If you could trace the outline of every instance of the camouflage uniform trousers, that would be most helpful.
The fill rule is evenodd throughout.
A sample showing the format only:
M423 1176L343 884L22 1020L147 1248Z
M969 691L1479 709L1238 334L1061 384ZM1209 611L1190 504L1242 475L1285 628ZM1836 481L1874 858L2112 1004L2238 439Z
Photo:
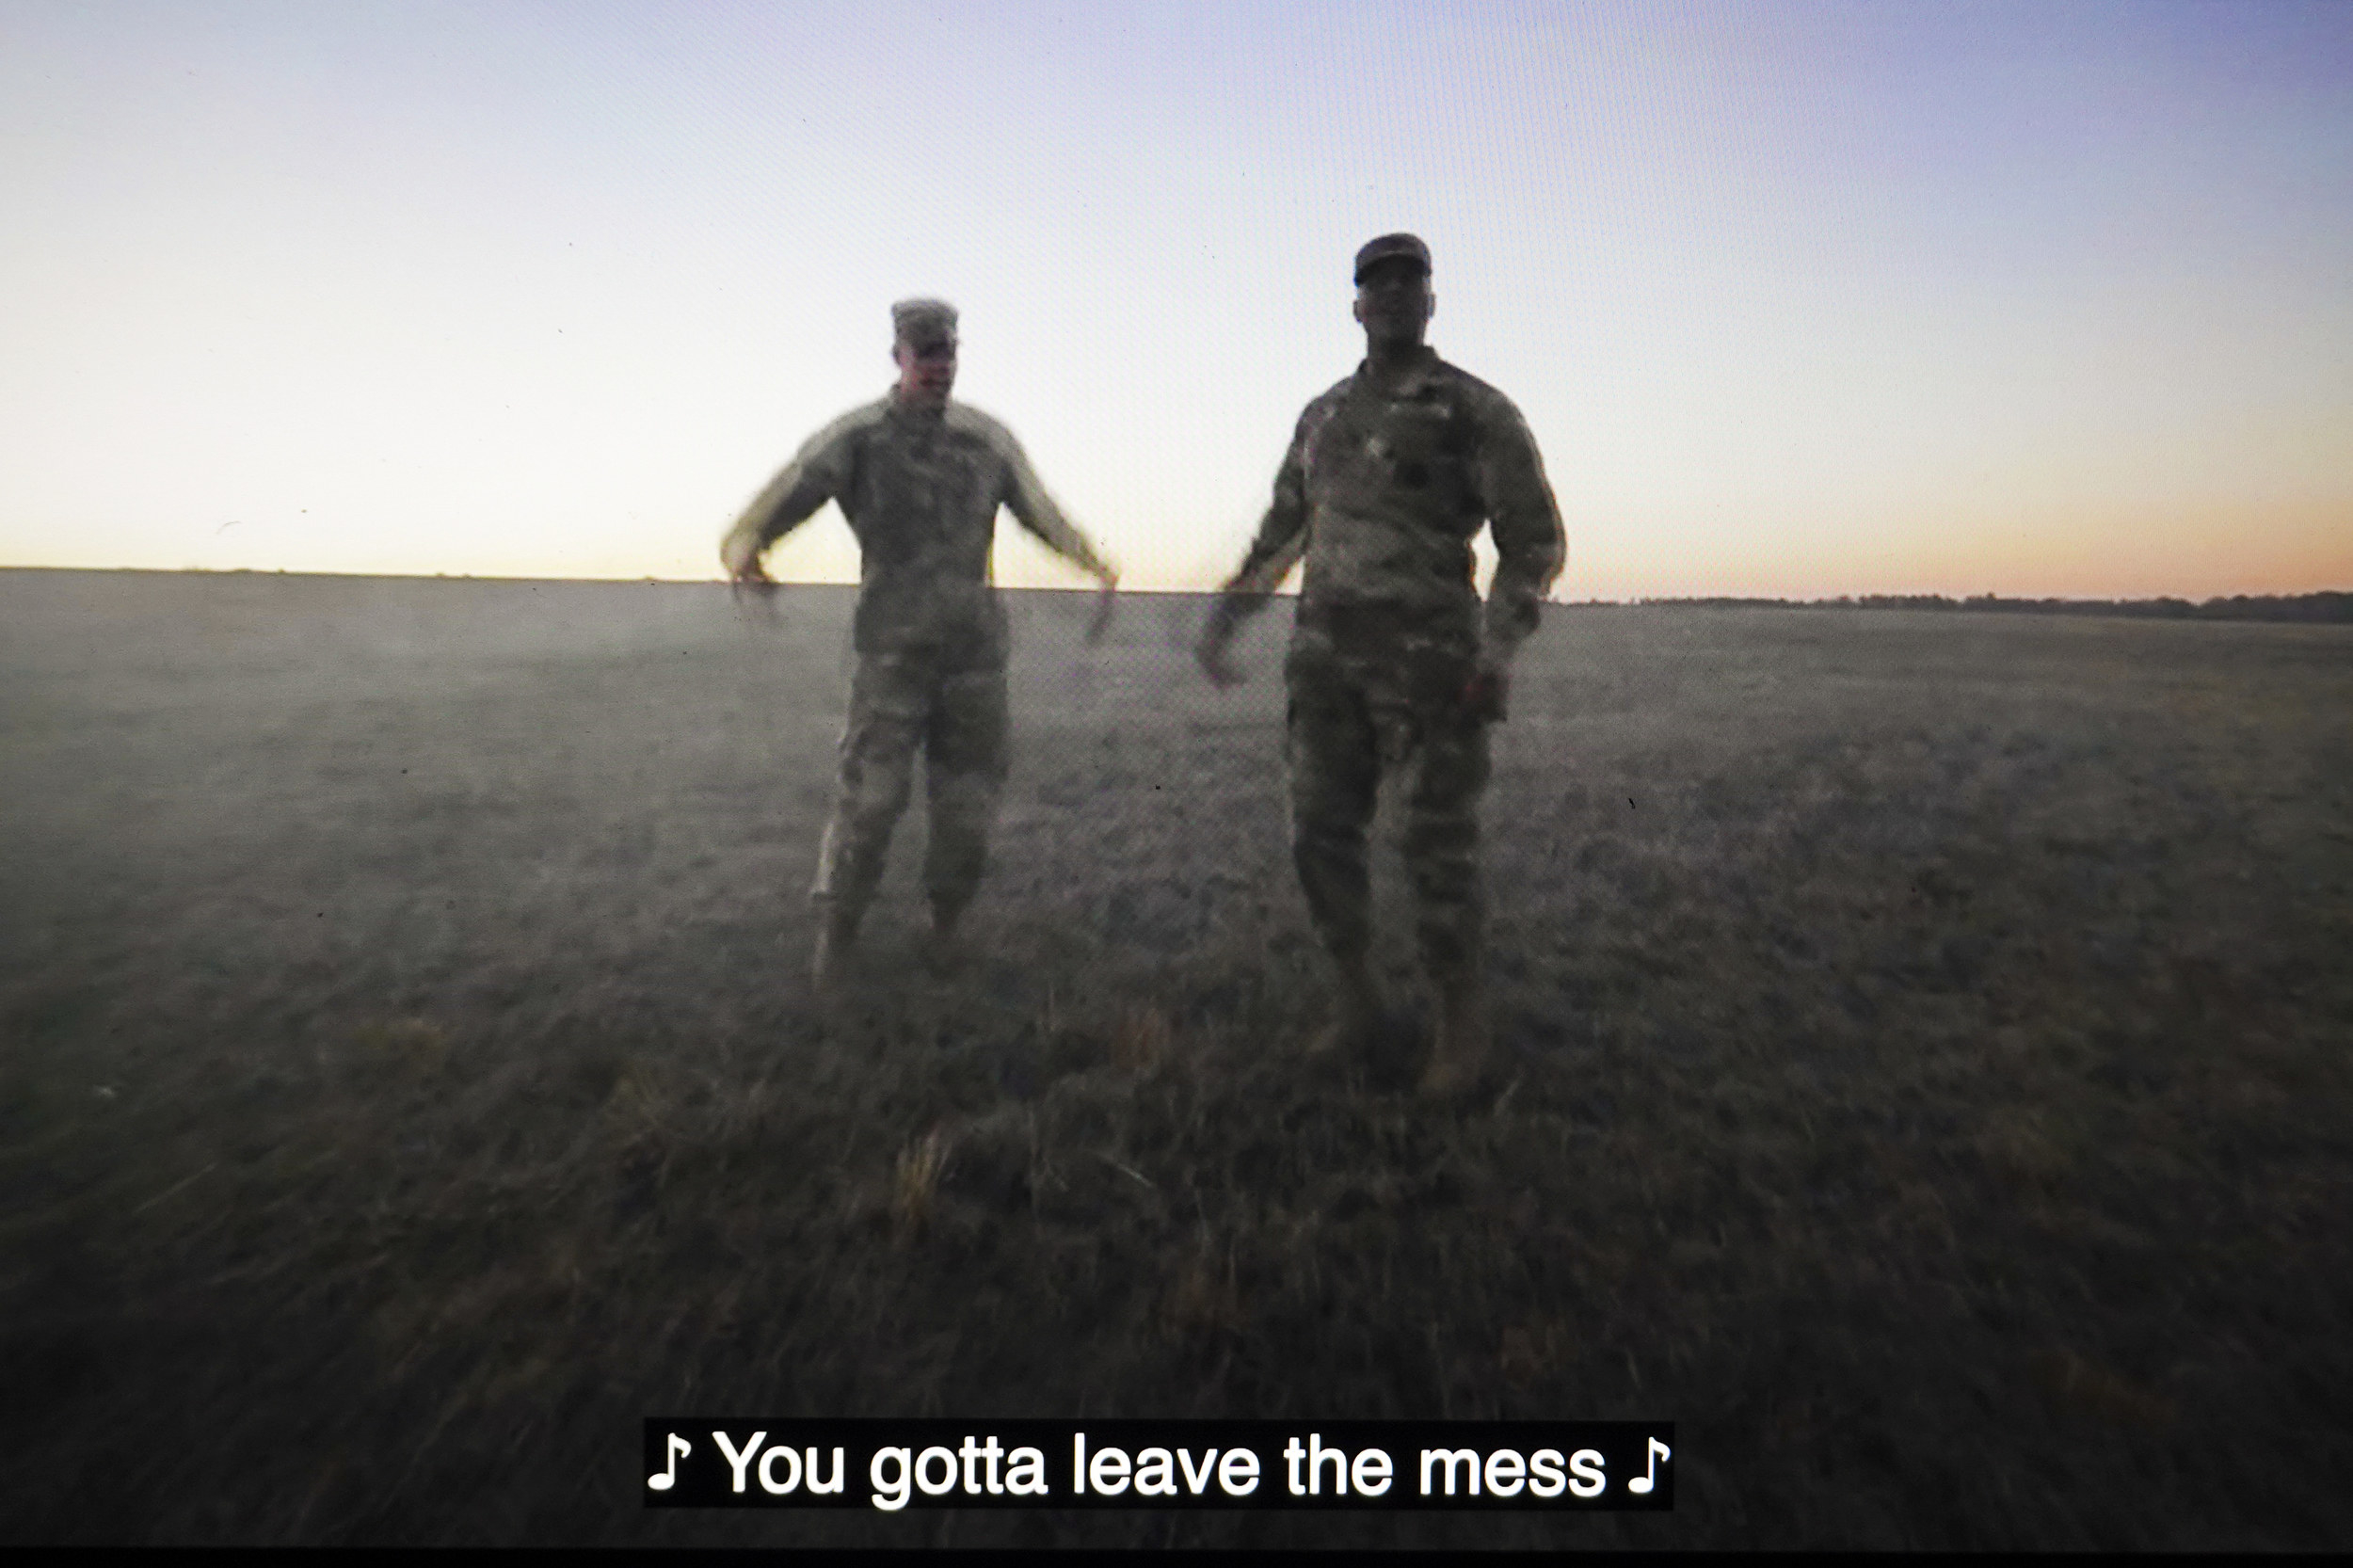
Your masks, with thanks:
M930 831L923 877L935 911L952 919L970 902L985 867L989 836L1008 766L1009 719L1004 670L1000 667L949 668L920 653L862 654L853 680L849 714L839 746L839 783L833 810L824 834L811 900L839 924L855 930L881 877L892 831L910 797L916 752L924 753Z
M1368 834L1383 776L1403 773L1408 791L1401 847L1416 898L1418 941L1426 969L1442 989L1477 981L1481 969L1483 914L1478 808L1490 769L1487 724L1462 710L1458 699L1476 664L1470 647L1409 640L1376 651L1353 653L1336 639L1303 624L1288 656L1287 758L1292 794L1294 861L1311 915L1326 949L1344 965L1363 959L1370 934Z

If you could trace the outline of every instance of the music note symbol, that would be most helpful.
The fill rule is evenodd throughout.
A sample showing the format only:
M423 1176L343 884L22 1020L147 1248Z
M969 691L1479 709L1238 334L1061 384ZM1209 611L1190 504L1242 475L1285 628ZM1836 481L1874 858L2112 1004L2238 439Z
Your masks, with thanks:
M1628 1490L1637 1495L1648 1495L1654 1490L1656 1466L1658 1460L1671 1458L1671 1450L1667 1445L1654 1436L1647 1439L1646 1468L1644 1476L1628 1480Z
M691 1451L691 1444L683 1437L672 1432L667 1439L667 1463L664 1471L648 1477L648 1485L653 1490L667 1491L675 1485L677 1460Z

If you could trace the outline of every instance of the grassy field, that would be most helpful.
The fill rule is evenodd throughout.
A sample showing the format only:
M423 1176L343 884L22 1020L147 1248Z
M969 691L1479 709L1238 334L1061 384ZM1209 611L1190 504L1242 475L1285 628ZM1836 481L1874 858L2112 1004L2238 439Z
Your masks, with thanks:
M741 619L712 586L0 572L0 1540L215 1543L1059 1543L2047 1547L2353 1546L2353 629L1810 611L1558 609L1525 660L1487 807L1501 1092L1465 1112L1427 1111L1382 1073L1319 1080L1292 1053L1327 1001L1286 846L1277 615L1249 635L1250 685L1214 694L1181 656L1199 601L1131 599L1106 647L1080 647L1080 598L1015 595L1017 761L970 960L938 974L915 964L920 812L904 825L854 994L822 1006L803 980L810 873L846 687L846 591L794 589L775 624ZM636 1419L664 1413L1674 1418L1681 1452L1672 1517L647 1513ZM1383 953L1411 1004L1401 873L1382 858Z

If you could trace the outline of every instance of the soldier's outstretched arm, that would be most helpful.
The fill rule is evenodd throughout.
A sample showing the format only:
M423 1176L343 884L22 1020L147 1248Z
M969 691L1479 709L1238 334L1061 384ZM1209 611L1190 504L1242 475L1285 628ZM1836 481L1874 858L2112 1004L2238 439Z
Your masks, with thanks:
M1520 646L1539 624L1542 601L1564 566L1566 534L1531 431L1514 406L1498 394L1481 415L1475 472L1497 552L1497 564L1484 609L1481 675L1492 691L1481 694L1499 717L1508 667Z
M1241 564L1222 587L1194 649L1197 661L1212 683L1223 688L1237 684L1245 677L1228 659L1229 645L1241 626L1258 612L1305 552L1307 538L1304 448L1308 418L1304 414L1274 481L1272 503Z
M849 459L849 435L856 416L848 416L812 436L793 457L751 502L723 536L720 548L721 560L732 583L764 590L775 586L760 559L765 551L785 534L808 519L846 487Z
M1000 428L995 432L1005 456L1009 475L1005 503L1018 523L1051 549L1097 579L1100 588L1096 607L1083 636L1088 644L1098 642L1111 622L1119 572L1082 532L1068 520L1036 475L1018 441Z
M1009 471L1008 491L1004 502L1019 523L1050 549L1109 585L1115 584L1118 573L1082 532L1069 522L1035 473L1019 444L1007 434L999 433Z

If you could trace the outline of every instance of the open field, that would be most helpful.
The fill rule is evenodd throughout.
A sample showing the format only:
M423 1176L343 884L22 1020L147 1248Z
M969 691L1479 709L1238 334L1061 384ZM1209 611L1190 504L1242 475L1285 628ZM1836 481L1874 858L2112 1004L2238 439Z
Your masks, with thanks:
M1431 1112L1379 1075L1320 1082L1289 1054L1326 1000L1287 855L1277 616L1245 640L1252 684L1214 694L1180 656L1199 602L1131 599L1106 647L1078 647L1082 596L1015 595L1016 764L971 960L939 975L915 965L920 808L902 830L857 996L828 1009L807 993L805 904L846 684L846 590L793 590L776 625L742 620L712 586L0 572L0 1539L163 1542L851 1542L1880 1546L2353 1546L2353 628L1849 612L1557 609L1524 663L1487 806L1502 1094L1470 1112ZM647 1514L636 1419L684 1410L758 1414L1673 1417L1681 1449L1673 1516ZM1380 861L1387 957L1407 959L1401 872Z

